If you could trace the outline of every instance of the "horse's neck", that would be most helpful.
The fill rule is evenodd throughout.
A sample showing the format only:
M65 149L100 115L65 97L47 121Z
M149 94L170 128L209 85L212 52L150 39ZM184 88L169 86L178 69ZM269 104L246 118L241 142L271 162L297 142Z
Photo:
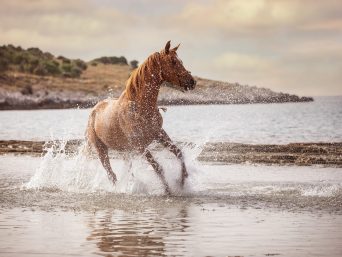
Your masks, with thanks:
M133 101L137 107L137 111L147 116L152 115L156 110L158 113L157 104L157 100L161 84L163 83L159 70L155 70L151 65L151 62L146 61L130 78L127 85L126 90L126 95L129 101Z

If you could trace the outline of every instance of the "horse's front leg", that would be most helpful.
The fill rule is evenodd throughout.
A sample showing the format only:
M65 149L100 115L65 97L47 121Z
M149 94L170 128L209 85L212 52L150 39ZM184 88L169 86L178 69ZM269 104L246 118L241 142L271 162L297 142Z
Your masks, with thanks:
M167 148L181 161L182 171L181 185L183 188L185 180L188 176L187 170L185 164L183 154L181 150L175 145L165 131L165 130L162 129L160 135L158 139L158 143L159 142Z
M171 194L171 192L167 183L165 179L165 177L163 173L163 170L161 166L153 157L149 150L146 149L144 152L144 155L147 160L152 166L153 168L160 178L165 188L166 193L169 195Z

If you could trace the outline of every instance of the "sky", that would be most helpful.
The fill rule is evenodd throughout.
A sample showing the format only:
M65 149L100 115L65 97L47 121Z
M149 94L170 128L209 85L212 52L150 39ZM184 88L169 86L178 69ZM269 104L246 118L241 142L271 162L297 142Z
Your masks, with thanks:
M194 75L206 78L268 88L278 92L284 92L307 96L330 95L342 95L342 1L336 0L315 1L311 0L164 0L0 0L0 44L12 44L26 48L31 47L38 47L45 51L71 58L80 58L88 61L101 56L124 56L129 60L137 59L141 64L151 53L161 50L169 39L174 46L181 44L178 54L184 65Z

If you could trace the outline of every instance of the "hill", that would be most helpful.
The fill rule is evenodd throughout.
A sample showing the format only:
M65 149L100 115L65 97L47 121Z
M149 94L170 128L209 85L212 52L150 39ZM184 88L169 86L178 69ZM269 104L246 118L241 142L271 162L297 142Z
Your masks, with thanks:
M0 109L32 109L88 107L93 105L99 100L109 96L118 97L124 89L126 82L134 68L129 65L125 57L100 57L89 62L85 62L79 59L70 59L60 56L56 57L50 53L44 52L37 48L24 49L10 45L0 47ZM220 82L196 77L197 83L196 89L190 92L183 93L163 86L159 96L159 104L235 104L258 103L275 103L290 102L313 101L311 97L301 97L284 93L277 93L264 88L245 86L236 83ZM130 64L134 66L138 63L133 60Z

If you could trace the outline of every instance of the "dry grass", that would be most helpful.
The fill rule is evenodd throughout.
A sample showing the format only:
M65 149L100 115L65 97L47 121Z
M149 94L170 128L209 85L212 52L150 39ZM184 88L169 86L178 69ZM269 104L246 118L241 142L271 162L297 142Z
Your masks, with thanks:
M84 86L86 88L90 88L98 93L111 88L114 89L124 89L125 83L129 77L132 71L131 67L127 65L111 65L99 64L96 66L88 65L88 69L82 73L80 80L83 80Z
M132 70L130 66L126 65L109 65L99 64L96 66L88 65L88 69L82 73L81 78L67 78L47 76L39 76L31 74L16 72L7 72L0 76L0 87L5 90L10 91L20 91L27 86L31 86L35 91L39 90L54 91L73 91L90 93L96 95L102 94L112 89L116 91L118 90L122 91L125 85L126 80L128 79Z

